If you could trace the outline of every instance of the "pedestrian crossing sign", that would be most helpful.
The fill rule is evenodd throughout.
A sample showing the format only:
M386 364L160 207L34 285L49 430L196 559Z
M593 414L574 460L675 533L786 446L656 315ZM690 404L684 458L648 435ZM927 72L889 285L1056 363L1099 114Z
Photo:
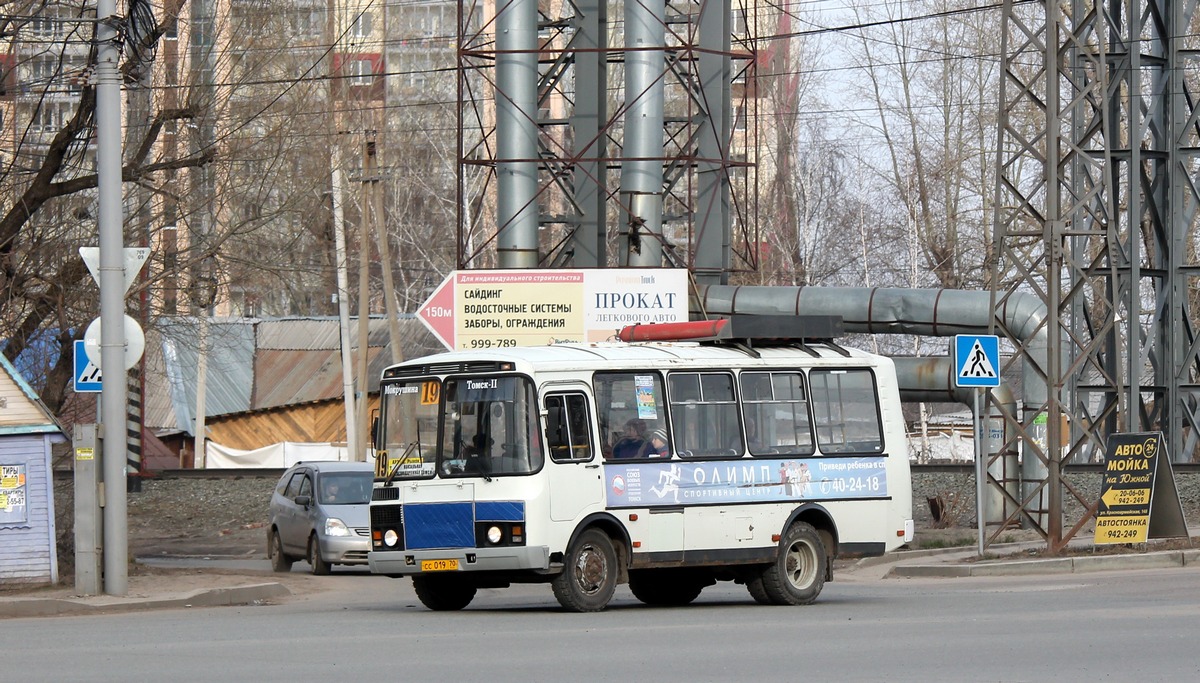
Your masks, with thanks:
M75 340L74 345L74 390L79 393L90 392L102 392L102 375L100 369L89 360L85 352L83 340Z
M956 387L996 387L1000 385L999 368L999 344L998 337L994 335L955 335L954 340L954 353L956 373Z

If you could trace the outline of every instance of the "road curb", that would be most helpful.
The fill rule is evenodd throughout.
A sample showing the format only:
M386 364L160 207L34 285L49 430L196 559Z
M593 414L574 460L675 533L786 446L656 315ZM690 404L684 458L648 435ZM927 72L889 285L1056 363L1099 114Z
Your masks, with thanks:
M289 589L282 584L274 582L242 586L205 589L176 595L155 597L87 596L64 598L16 598L0 599L0 618L12 618L83 614L96 614L174 608L247 605L262 601L291 595Z
M1181 551L1165 551L1133 555L1109 555L994 562L981 562L966 564L947 563L933 564L907 564L894 566L885 574L885 578L948 578L1041 575L1123 570L1174 568L1200 564L1200 549Z

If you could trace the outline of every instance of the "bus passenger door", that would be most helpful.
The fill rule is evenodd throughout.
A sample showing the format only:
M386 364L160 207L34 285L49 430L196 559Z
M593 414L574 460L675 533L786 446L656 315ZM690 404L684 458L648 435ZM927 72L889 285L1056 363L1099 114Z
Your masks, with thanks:
M576 390L567 389L548 394L543 398L546 415L546 438L550 459L545 468L549 490L551 517L553 521L564 522L575 520L591 509L603 506L604 492L599 456L593 437L591 402L588 396L582 389Z

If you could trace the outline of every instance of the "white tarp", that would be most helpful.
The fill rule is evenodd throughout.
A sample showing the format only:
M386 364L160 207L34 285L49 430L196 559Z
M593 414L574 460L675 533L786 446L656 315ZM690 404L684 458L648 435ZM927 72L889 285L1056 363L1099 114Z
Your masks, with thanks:
M287 468L299 461L345 461L349 459L347 446L328 443L309 443L283 442L252 450L240 450L228 447L209 441L206 446L205 469L267 468Z

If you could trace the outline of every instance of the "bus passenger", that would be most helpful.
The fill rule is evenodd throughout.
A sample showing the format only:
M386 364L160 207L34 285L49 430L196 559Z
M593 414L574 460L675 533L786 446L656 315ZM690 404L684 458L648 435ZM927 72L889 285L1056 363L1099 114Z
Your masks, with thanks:
M669 443L665 428L660 427L651 432L649 455L660 457L670 457Z
M624 426L624 434L613 447L612 457L616 459L622 459L639 457L643 455L647 444L645 435L646 429L646 424L644 420L634 418L626 422Z
M763 445L760 441L757 432L757 425L754 419L750 417L746 417L746 441L750 452L753 453L761 451Z
M762 453L763 449L758 437L756 421L748 415L745 419L745 445L751 453ZM741 454L743 446L742 439L742 435L735 435L729 444L729 448Z

